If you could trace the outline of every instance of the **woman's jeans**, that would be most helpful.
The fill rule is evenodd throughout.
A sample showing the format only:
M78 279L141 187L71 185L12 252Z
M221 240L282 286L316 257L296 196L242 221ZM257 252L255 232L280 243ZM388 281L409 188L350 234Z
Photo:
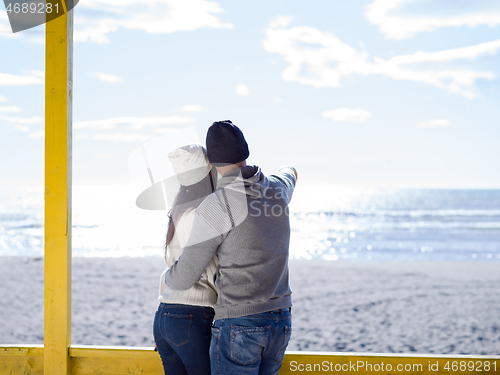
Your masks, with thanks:
M291 313L289 308L235 318L215 320L212 330L212 341L210 347L210 354L212 375L277 375L281 366L286 348L290 339L291 331Z
M154 324L154 337L164 368L165 374L171 375L210 375L210 367L209 350L211 338L211 326L215 314L213 308L209 307L160 303L155 315Z

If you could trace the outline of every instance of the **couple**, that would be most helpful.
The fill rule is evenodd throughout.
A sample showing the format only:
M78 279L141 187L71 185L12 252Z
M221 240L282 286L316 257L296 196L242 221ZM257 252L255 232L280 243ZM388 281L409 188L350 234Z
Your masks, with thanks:
M161 275L159 305L154 322L155 341L166 374L212 375L221 374L278 374L291 333L291 293L288 280L288 262L290 231L288 207L297 178L295 168L282 167L277 175L265 176L258 166L246 166L249 150L242 131L230 121L214 122L208 130L205 149L199 145L186 145L170 153L169 157L181 185L171 209L166 241L166 258L168 269ZM222 175L217 182L217 174Z

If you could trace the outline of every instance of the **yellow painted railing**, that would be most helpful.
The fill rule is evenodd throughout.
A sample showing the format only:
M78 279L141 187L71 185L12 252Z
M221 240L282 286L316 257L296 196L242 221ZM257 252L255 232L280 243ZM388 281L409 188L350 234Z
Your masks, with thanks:
M385 354L290 352L286 352L280 375L288 375L300 373L311 374L335 373L340 374L399 374L410 375L467 374L486 375L500 374L500 356L465 356ZM70 346L68 359L70 375L137 375L141 374L162 375L163 371L159 355L150 348L123 347ZM44 374L43 355L43 346L31 347L0 347L0 374L29 374L33 375Z
M71 346L71 164L72 144L71 140L72 122L72 59L73 17L72 11L47 23L46 30L46 94L45 205L45 273L44 346L12 346L0 345L0 374L47 375L105 375L163 374L160 358L151 348ZM393 374L434 375L439 374L500 374L500 356L449 356L335 353L286 352L280 375L301 373L314 374L326 373ZM55 5L56 0L47 0Z

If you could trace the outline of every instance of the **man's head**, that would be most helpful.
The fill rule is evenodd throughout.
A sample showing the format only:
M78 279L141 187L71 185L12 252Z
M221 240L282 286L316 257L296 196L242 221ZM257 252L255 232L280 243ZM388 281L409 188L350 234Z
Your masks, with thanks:
M248 145L241 130L229 120L214 122L207 132L206 145L208 158L211 164L217 167L220 172L233 169L237 166L243 166L245 161L249 155Z

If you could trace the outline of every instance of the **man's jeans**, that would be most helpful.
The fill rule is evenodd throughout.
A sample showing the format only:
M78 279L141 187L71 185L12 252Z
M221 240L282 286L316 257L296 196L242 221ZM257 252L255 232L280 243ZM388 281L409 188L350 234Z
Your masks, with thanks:
M193 306L177 304L169 304L161 303L156 313L154 323L154 337L164 368L165 374L180 375L210 375L210 368L209 349L211 337L210 330L215 313L212 307Z
M291 313L289 308L235 318L215 320L212 329L212 341L210 347L211 375L226 375L230 374L239 375L277 375L282 364L283 356L291 335Z

